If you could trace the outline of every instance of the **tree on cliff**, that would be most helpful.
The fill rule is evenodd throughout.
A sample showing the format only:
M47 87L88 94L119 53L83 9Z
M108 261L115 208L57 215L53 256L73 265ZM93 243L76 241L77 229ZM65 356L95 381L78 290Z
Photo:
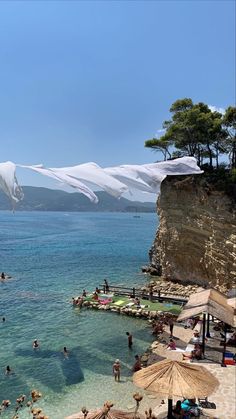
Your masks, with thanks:
M223 121L224 126L227 133L227 139L226 141L227 145L227 149L228 151L231 164L231 167L235 169L236 167L236 107L228 107L224 116Z
M194 104L190 98L178 99L173 103L170 109L172 116L171 120L163 122L163 127L166 133L160 138L154 138L146 141L145 146L157 151L161 151L165 160L172 158L184 156L193 156L197 158L199 166L208 160L211 170L215 159L217 168L219 164L219 156L222 154L229 157L230 161L235 164L236 153L235 132L236 108L229 107L224 116L220 113L212 110L205 104L201 102Z

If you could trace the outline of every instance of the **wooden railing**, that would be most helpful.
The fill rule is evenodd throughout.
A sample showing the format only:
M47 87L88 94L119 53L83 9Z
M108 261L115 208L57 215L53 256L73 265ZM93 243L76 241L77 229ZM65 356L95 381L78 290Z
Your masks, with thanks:
M103 285L99 285L100 290L101 290L105 293L109 293L111 292L115 294L127 296L132 296L133 298L137 297L141 299L144 299L161 302L168 302L168 301L175 304L180 304L184 305L187 301L187 299L181 296L176 296L176 293L168 292L169 291L159 290L156 294L155 291L151 297L148 293L144 291L139 288L132 287L126 287L109 284L108 288L105 284L101 284Z

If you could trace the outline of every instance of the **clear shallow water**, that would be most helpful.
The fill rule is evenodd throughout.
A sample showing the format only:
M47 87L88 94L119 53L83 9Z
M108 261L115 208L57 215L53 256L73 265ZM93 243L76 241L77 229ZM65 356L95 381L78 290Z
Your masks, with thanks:
M157 225L156 214L142 214L140 218L134 218L132 214L114 213L27 213L17 212L13 215L6 212L0 212L0 270L11 274L13 279L6 282L0 282L0 317L6 316L6 323L0 323L0 401L5 398L13 400L22 393L27 394L33 388L40 390L44 395L39 404L52 419L60 419L79 410L84 404L89 408L102 405L105 400L110 399L116 402L116 407L132 404L131 368L134 362L134 354L143 352L152 340L150 331L145 321L125 317L114 314L74 308L70 304L71 297L80 294L83 288L92 291L107 277L110 283L133 285L144 284L145 276L140 273L140 267L148 262L148 251L153 241ZM115 383L111 373L114 358L120 358L122 366L122 383ZM133 350L128 350L126 331L130 331L134 338ZM42 346L39 351L32 351L32 340L38 338ZM4 376L5 365L10 365L14 371L13 375L8 377ZM71 355L65 360L61 352L64 346L68 347ZM27 412L20 417L29 417Z

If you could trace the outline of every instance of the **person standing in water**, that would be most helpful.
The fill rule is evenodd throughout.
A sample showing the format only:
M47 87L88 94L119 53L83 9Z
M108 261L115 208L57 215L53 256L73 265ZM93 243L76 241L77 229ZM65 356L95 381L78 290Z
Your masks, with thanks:
M128 332L126 332L126 334L128 337L128 347L131 348L132 348L133 343L133 339L131 334Z
M120 382L120 372L121 368L119 359L116 359L113 365L113 373L115 380L116 381Z
M106 294L109 293L109 287L107 279L104 279L104 290Z

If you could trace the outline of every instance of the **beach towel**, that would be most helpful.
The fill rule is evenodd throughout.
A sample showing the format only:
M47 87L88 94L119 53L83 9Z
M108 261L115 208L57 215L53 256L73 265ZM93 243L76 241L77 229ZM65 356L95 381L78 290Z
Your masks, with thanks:
M108 304L112 302L112 299L101 300L99 299L100 304L104 305Z
M190 351L194 350L194 345L188 344L184 352L192 352Z
M113 304L115 305L121 305L125 302L122 300L118 300L118 301Z

